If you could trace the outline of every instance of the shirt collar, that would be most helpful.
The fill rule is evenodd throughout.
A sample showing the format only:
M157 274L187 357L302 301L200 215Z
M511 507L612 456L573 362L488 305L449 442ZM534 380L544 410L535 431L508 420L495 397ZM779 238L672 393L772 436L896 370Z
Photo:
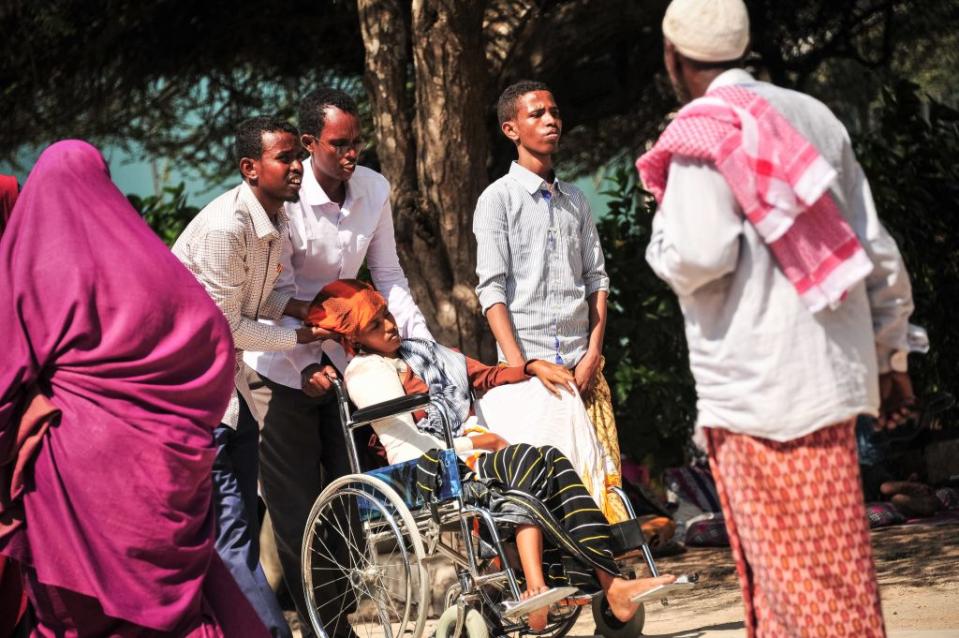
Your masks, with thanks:
M547 188L547 182L540 176L514 161L510 165L509 175L523 186L525 190L532 195L539 191ZM564 190L560 185L561 183L558 179L554 179L553 185L558 188L561 193L566 194Z
M276 224L272 221L260 202L256 197L248 183L244 181L240 187L240 199L245 205L250 215L254 230L258 238L263 239L267 237L277 238L281 235L277 227L287 225L287 216L284 207L280 207L276 215Z
M715 89L725 86L740 84L752 83L756 82L755 78L748 72L741 68L733 68L727 70L715 77L708 87L707 93Z
M312 157L303 162L303 178L300 193L300 200L310 206L322 206L327 204L334 203L318 182L312 169ZM351 183L357 178L354 172L353 178L346 185L346 198L341 208L349 210L361 197L362 190L352 187Z

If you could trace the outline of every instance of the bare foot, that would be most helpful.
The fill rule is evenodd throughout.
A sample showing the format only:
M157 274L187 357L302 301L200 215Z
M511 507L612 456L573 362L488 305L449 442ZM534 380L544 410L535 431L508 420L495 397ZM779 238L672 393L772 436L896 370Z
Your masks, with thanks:
M675 576L667 574L654 578L648 578L632 580L628 580L621 578L615 578L606 592L607 601L614 616L622 622L627 622L635 615L640 603L634 603L631 599L639 594L646 592L658 586L671 583L677 580Z
M530 629L534 631L542 631L546 626L549 606L544 606L529 613L527 621ZM521 599L526 600L538 594L548 591L549 587L543 586L542 587L530 588L521 594Z

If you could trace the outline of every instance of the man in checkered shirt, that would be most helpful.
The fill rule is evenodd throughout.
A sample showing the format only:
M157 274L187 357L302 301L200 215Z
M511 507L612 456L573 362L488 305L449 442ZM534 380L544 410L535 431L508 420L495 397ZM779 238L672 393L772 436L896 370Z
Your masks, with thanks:
M217 523L216 548L273 636L290 636L290 630L259 565L257 492L259 416L251 413L254 418L240 419L240 412L250 412L249 390L241 370L243 350L278 351L316 340L319 336L311 327L285 327L258 323L259 318L278 319L282 314L305 318L306 303L292 299L290 295L274 291L274 283L281 272L280 256L287 242L287 218L283 209L284 202L297 201L303 173L302 152L296 128L275 117L257 117L241 123L236 132L235 155L244 182L210 202L190 223L172 248L175 255L190 269L224 313L230 325L236 349L237 365L236 369L237 389L220 424L214 431L217 452L213 470Z

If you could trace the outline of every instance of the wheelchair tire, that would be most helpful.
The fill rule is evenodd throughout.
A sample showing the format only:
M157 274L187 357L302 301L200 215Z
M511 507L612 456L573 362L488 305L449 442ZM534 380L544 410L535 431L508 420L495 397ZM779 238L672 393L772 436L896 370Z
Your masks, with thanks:
M381 479L365 475L347 475L332 482L318 497L307 521L301 553L303 586L311 623L318 636L348 632L364 637L383 630L386 635L420 637L423 632L430 601L430 581L424 561L425 553L421 536L412 515L399 495ZM324 630L321 609L329 624ZM330 590L337 581L340 589Z
M596 624L596 633L606 638L635 638L641 635L645 622L645 607L641 603L633 618L625 623L617 619L610 610L605 595L600 594L593 599L592 606L593 617Z
M460 638L489 638L489 631L485 621L481 613L474 609L468 609L464 620L463 631ZM457 613L457 608L455 605L447 608L441 616L437 623L435 630L435 638L451 638L456 625Z

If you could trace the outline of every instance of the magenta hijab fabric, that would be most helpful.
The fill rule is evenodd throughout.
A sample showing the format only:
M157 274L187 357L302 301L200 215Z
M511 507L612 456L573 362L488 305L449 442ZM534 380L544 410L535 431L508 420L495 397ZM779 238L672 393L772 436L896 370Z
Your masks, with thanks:
M18 195L18 185L15 177L7 175L0 175L0 236L2 236L7 220L11 214Z
M0 552L32 566L40 584L71 590L97 599L105 614L156 630L183 632L208 604L201 592L214 559L211 469L215 453L211 431L222 416L233 387L234 354L228 323L200 285L153 233L111 181L101 153L83 141L62 141L50 147L40 156L16 204L0 245L0 438L14 436L28 388L39 388L63 414L49 429L33 462L31 483L23 497L26 525L0 539Z

